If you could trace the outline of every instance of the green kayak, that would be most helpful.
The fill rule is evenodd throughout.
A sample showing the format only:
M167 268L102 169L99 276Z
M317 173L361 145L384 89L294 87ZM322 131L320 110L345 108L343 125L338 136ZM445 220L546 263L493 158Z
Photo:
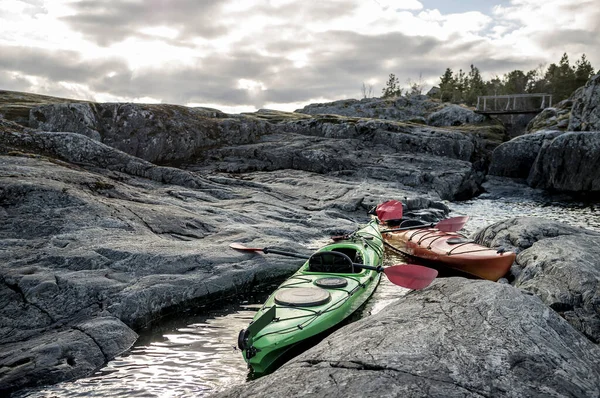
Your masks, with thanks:
M239 335L238 344L243 353L244 358L256 375L268 372L283 355L299 343L327 331L347 318L363 304L373 293L379 282L381 269L364 269L361 265L372 268L381 267L383 255L383 245L376 219L364 227L344 238L320 249L310 257L297 272L278 287L257 313L247 329L243 329Z

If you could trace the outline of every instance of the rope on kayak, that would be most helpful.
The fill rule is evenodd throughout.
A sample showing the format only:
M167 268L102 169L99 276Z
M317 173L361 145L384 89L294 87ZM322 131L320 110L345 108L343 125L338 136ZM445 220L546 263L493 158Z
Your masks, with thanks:
M455 247L446 253L447 255L458 254L462 254L476 252L487 251L492 250L496 251L495 250L491 248L485 247L481 249L475 249L467 251L463 251L459 253L452 253L452 251L461 246L472 242L468 242L466 243Z
M300 279L300 281L291 283L286 285L282 285L278 288L291 287L289 288L298 287L294 285L304 284L313 282L312 281L312 279L310 278L303 277L299 275L295 276L292 276L286 280L288 281L292 279Z
M431 240L432 241L428 243L427 249L431 250L432 246L431 248L432 243L433 243L438 240L444 237L443 235L440 235ZM427 238L423 238L419 240L418 243L420 246L421 241Z
M363 240L365 245L367 245L371 250L375 251L377 255L381 258L383 257L384 252L383 245L384 241L380 234L377 235L366 232L362 232L361 235L356 235L362 238L364 234L365 235L369 236L369 237L378 239L381 243L382 244L377 244L371 241L367 240Z

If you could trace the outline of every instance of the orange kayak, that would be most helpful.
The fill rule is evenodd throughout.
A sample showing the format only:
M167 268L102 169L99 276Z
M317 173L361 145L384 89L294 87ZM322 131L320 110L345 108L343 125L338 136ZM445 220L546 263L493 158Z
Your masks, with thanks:
M382 233L385 243L394 249L410 256L430 262L436 265L446 267L484 279L496 281L507 274L516 257L514 252L493 249L478 244L456 232L443 232L431 227Z

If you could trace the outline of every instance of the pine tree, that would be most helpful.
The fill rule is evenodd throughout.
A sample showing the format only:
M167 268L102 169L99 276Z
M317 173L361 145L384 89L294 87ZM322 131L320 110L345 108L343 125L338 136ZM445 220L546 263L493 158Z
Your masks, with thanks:
M558 65L552 64L549 67L545 77L548 82L550 92L554 97L553 101L557 102L568 98L577 87L574 68L571 67L569 63L568 54L564 53Z
M455 89L452 101L455 102L462 102L463 100L464 94L467 88L469 83L468 78L461 68L455 78Z
M469 83L466 95L465 100L468 105L475 105L478 96L484 95L485 91L485 84L481 76L479 69L472 64L470 66L470 70L467 77Z
M447 68L444 74L440 78L440 97L442 101L449 101L452 99L452 95L454 91L455 81L453 75L453 71L449 68Z
M575 68L575 83L576 89L586 84L589 79L594 75L594 69L590 63L587 59L585 54L583 54L580 60L576 61Z
M399 81L397 77L392 73L389 76L387 83L386 81L386 85L382 91L382 98L392 98L401 96L402 90L399 85Z
M526 75L520 70L514 70L504 75L504 94L521 94L525 93L528 85L528 79Z

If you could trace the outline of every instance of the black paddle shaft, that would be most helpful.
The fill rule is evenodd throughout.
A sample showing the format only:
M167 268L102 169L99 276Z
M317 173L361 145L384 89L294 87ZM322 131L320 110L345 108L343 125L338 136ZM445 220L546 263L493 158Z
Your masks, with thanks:
M282 255L292 257L300 258L306 260L308 259L308 257L304 255L296 253L289 252L272 249L266 247L262 249L263 253L268 254L270 253Z
M431 228L435 226L437 224L432 223L430 224L418 225L414 226L397 228L393 229L383 230L379 232L383 233L394 232L408 230L418 229L427 228Z

